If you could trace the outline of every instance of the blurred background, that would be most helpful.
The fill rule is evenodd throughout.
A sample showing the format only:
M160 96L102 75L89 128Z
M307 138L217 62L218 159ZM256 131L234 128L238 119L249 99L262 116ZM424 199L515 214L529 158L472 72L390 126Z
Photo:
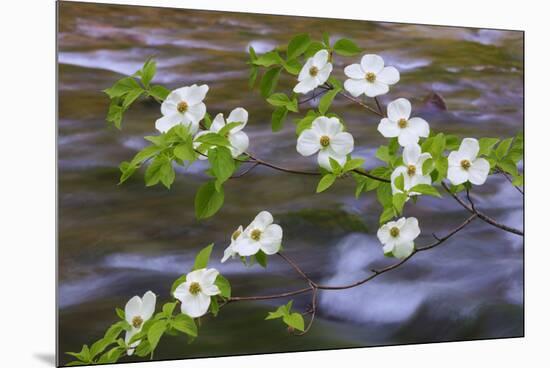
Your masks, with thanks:
M194 83L206 83L211 87L205 101L210 114L227 113L239 105L251 113L246 130L251 142L249 151L258 157L298 169L315 169L315 158L303 158L296 152L294 126L289 120L283 132L271 133L270 123L271 107L255 92L248 88L247 48L252 45L260 54L286 42L295 34L306 32L319 39L325 30L335 39L342 37L353 39L368 53L376 53L401 71L401 81L380 99L385 104L400 96L413 102L413 115L425 117L433 130L473 137L515 135L523 126L523 36L522 32L339 20L59 2L59 119L58 124L59 240L58 264L59 348L62 364L72 360L63 352L80 350L81 345L101 337L107 327L117 319L113 308L123 306L130 297L152 290L159 295L159 303L168 300L171 281L190 269L197 250L215 241L212 263L231 281L234 295L245 296L286 291L304 286L291 269L276 257L271 257L268 268L245 267L238 261L218 263L234 228L248 224L259 211L267 208L284 228L284 248L314 279L330 285L350 282L368 275L368 270L395 262L384 258L376 234L380 209L372 192L355 200L353 180L341 180L327 192L315 196L316 178L286 174L259 167L245 177L226 184L226 203L220 212L209 220L199 222L194 219L193 199L196 189L206 179L201 161L179 172L172 189L145 188L142 172L120 187L118 165L145 146L144 135L155 134L154 123L161 113L157 103L140 99L126 115L121 132L107 126L105 120L109 99L101 91L118 79L136 71L150 55L158 60L157 82L171 89ZM156 359L180 358L523 336L523 239L478 221L440 247L417 255L406 265L356 289L320 292L319 314L312 329L305 337L289 336L281 321L263 321L268 311L288 300L234 303L224 308L216 319L206 317L198 339L190 346L183 337L166 337L155 354ZM478 207L508 225L523 228L523 197L501 177L494 176L473 191ZM466 212L455 202L422 197L415 206L407 206L405 215L418 217L422 231L418 245L430 243L432 231L442 235L468 217ZM344 118L355 138L354 156L366 158L369 168L380 164L374 156L375 148L387 141L376 130L378 118L338 97L332 108ZM343 67L360 59L336 57L334 75L343 80ZM434 91L443 97L449 110L443 111L425 99ZM294 298L296 308L305 308L310 300L308 296ZM287 76L278 88L289 90L296 82Z

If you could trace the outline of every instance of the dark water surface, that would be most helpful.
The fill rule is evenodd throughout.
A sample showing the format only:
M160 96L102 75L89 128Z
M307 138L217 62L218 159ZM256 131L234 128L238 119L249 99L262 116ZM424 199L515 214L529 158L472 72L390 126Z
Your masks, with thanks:
M202 162L179 172L172 190L144 187L142 172L123 186L117 186L119 164L145 145L142 136L154 134L154 122L160 113L157 103L141 100L127 115L121 132L108 128L104 120L109 100L100 91L122 76L135 72L149 55L159 60L157 82L173 88L194 83L206 83L211 87L205 102L211 115L241 106L249 111L250 152L286 166L314 170L315 160L297 155L293 123L274 135L270 129L271 107L247 87L246 49L252 44L260 53L287 42L295 33L308 32L319 39L326 29L336 38L344 36L355 40L370 53L377 53L401 71L402 79L381 101L385 104L398 96L411 99L415 114L424 117L434 129L464 136L512 136L523 127L523 38L516 32L226 13L67 3L60 5L59 64L59 352L74 351L98 338L115 319L114 306L122 307L130 297L150 289L166 301L172 280L190 269L196 251L210 242L216 242L212 264L231 280L235 295L253 295L289 290L303 285L285 264L272 256L268 269L243 267L238 261L218 264L231 233L238 225L248 223L259 210L269 209L284 228L284 248L316 279L334 285L360 279L373 267L387 264L375 235L380 208L371 194L355 200L353 181L344 179L324 194L314 195L317 178L301 177L259 168L245 178L226 184L226 204L214 218L199 223L194 218L193 195L205 178ZM517 336L523 334L523 238L496 230L483 223L475 223L439 248L419 254L403 267L354 290L321 292L319 316L308 336L290 337L279 321L263 321L268 310L286 301L238 303L226 307L215 320L204 321L199 339L189 346L183 338L165 338L155 358L174 358L466 339ZM495 177L474 191L478 206L503 222L521 229L523 213L522 197L503 179ZM454 201L421 198L416 206L407 207L406 214L418 218L423 232L417 244L427 244L433 231L443 234L468 216ZM345 118L356 142L355 155L365 157L369 166L377 166L374 149L386 141L376 130L378 119L343 99L337 99L333 108ZM433 90L444 96L449 111L436 111L421 101ZM334 75L343 77L342 67L359 59L337 57ZM304 308L309 298L295 298L295 306ZM287 78L281 85L290 88L294 82Z

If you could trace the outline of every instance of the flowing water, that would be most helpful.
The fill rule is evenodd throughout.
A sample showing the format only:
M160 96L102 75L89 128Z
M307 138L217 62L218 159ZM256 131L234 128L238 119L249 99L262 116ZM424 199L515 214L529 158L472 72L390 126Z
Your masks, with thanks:
M122 307L131 296L153 290L165 302L172 281L191 267L196 250L215 241L212 264L231 280L235 296L280 292L304 286L298 277L276 257L270 258L269 268L246 268L239 262L218 263L232 231L240 224L246 225L260 210L269 209L284 228L284 248L312 277L326 284L339 284L360 279L372 268L393 262L384 258L375 234L380 209L371 193L355 200L353 180L341 180L326 193L314 195L317 178L291 175L262 168L226 185L226 204L214 218L199 222L194 219L193 195L205 178L203 162L179 171L173 189L145 188L142 173L118 187L118 164L146 145L143 136L154 134L154 122L161 112L154 101L139 101L125 116L122 132L108 127L104 120L109 100L101 91L123 76L134 73L149 55L158 60L157 81L172 89L194 83L206 83L211 87L205 102L211 115L241 106L249 111L250 152L285 166L314 170L315 160L297 155L293 123L288 121L284 130L275 134L270 131L271 109L258 93L247 88L247 46L263 53L304 31L319 39L325 30L335 39L347 36L371 53L377 53L400 70L402 79L382 100L384 105L397 96L411 99L415 115L424 117L434 130L465 136L512 136L523 128L523 36L520 32L167 9L70 3L61 2L59 14L59 352L74 351L100 337L106 327L115 321L114 307ZM440 247L420 254L402 267L356 289L321 292L319 315L311 331L304 337L290 337L280 321L263 321L267 312L287 300L229 304L216 319L208 318L202 325L200 338L190 345L182 338L167 337L154 357L159 359L471 339L523 336L523 239L478 221ZM473 192L479 207L508 225L523 227L523 197L501 177L493 177ZM356 140L355 155L366 158L368 167L376 166L375 148L386 141L375 129L379 119L346 100L337 98L333 107L346 121ZM429 243L432 231L442 235L468 216L455 201L421 198L415 206L407 206L407 216L418 216L423 232L417 244ZM449 109L445 112L423 101L433 90L443 96ZM342 67L359 59L336 57L334 75L343 78ZM306 308L308 296L294 298L296 307ZM295 82L290 77L281 81L282 88L291 88Z

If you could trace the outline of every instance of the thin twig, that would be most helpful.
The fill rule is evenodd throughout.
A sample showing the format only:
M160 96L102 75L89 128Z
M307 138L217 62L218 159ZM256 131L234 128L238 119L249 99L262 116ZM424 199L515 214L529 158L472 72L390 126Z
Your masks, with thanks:
M497 167L497 172L501 173L513 186L517 191L523 195L524 195L524 191L519 187L513 184L513 181L508 174L499 167Z
M281 252L277 253L277 254L287 262L291 267L295 269L298 273L303 278L313 287L317 287L316 283L309 277L308 277L302 269L291 259L287 256Z

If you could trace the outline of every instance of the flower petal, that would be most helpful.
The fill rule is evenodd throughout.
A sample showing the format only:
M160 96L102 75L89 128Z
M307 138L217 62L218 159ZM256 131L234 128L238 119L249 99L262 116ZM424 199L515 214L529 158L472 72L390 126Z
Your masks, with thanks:
M191 122L192 120L193 126L197 125L196 126L198 130L198 124L204 117L206 113L206 105L203 103L199 103L199 104L191 106L188 109L184 114L184 115L188 117ZM193 135L196 131L191 130L191 131Z
M403 192L395 186L395 179L401 175L403 174L405 181L407 181L408 180L407 169L405 166L399 166L394 169L394 170L391 175L390 180L391 182L392 194L401 193ZM404 183L404 189L408 189L406 183Z
M229 115L227 119L227 123L240 122L243 124L231 129L231 132L234 133L241 130L246 126L248 119L248 111L241 107L236 107L238 108L233 109Z
M337 134L343 130L343 127L338 118L334 117L328 118L330 117L322 116L315 119L312 123L312 127L314 130L322 135L326 135L332 138Z
M318 164L323 168L332 172L332 168L330 164L330 158L333 158L335 160L342 166L346 163L347 159L346 155L337 155L333 152L332 155L330 150L324 149L326 150L323 150L319 151L318 158Z
M408 128L414 130L416 135L420 137L428 137L430 129L429 130L429 125L424 119L417 117L413 117L408 120Z
M236 252L234 251L233 244L231 244L224 250L224 254L221 260L221 263L225 263L229 258L234 256Z
M357 97L366 92L368 82L364 79L347 79L344 83L344 87L352 96Z
M244 237L235 242L233 248L240 256L250 256L256 254L260 249L260 243L247 237Z
M376 80L373 82L367 82L365 91L365 95L369 97L374 97L385 94L389 91L389 89L388 85L380 81Z
M398 141L401 146L406 147L409 145L417 144L419 140L419 136L416 133L416 132L409 128L404 128L406 129L401 129L400 133L398 137Z
M377 232L377 236L379 240L382 244L387 244L389 240L391 237L390 232L390 228L389 224L385 224L379 228Z
M174 290L173 294L175 298L181 301L183 300L190 295L189 289L190 281L186 281L177 286L179 287Z
M389 138L397 137L398 136L400 132L400 128L398 126L397 122L391 121L391 120L387 118L383 118L380 122L378 126L378 130L384 137Z
M317 79L318 84L321 85L325 83L328 79L333 69L333 67L331 63L327 63L324 67L320 69L316 77Z
M307 129L302 132L298 138L296 148L298 152L303 156L309 156L317 152L321 148L319 135L315 133L314 129Z
M176 113L178 113L177 107L178 101L175 101L175 98L170 98L172 99L167 98L166 100L162 102L161 107L161 112L163 116L172 115ZM174 96L176 95L171 95Z
M166 132L175 126L179 124L184 122L187 124L191 123L188 118L179 113L176 113L172 115L167 115L160 118L156 120L155 125L156 129L162 133Z
M479 144L477 140L478 139L470 138L464 138L461 143L460 148L459 146L459 151L464 157L470 161L474 161L478 154L479 150Z
M451 151L448 157L448 166L451 167L461 167L460 164L461 162L464 158L460 153L459 151Z
M270 212L266 211L261 211L255 218L251 224L250 225L251 229L259 229L263 231L267 228L267 226L273 223L273 217Z
M400 80L400 74L398 70L394 67L390 66L389 67L385 67L381 72L376 75L376 79L387 85L392 85L396 83Z
M204 84L199 86L195 85L190 86L188 91L188 95L186 101L189 105L190 106L196 105L202 102L204 99L209 89L208 85Z
M344 72L347 77L354 79L364 79L366 74L364 70L361 68L360 64L352 64L350 65L349 65L344 68Z
M469 175L469 180L472 184L479 185L484 184L486 180L490 170L490 164L486 159L482 158L478 158L473 161L468 171Z
M414 217L410 217L405 219L405 222L400 229L400 238L404 241L411 241L417 238L420 234L420 229L418 224L418 220Z
M212 132L218 132L224 127L226 123L224 117L222 113L218 113L213 120L211 125L209 129Z
M209 285L213 285L219 273L216 269L212 268L208 269L206 269L202 276L202 280L200 281L201 287L205 287Z
M301 70L298 77L298 81L301 81L305 79L306 78L310 77L309 71L313 64L313 58L309 58L304 65Z
M221 292L217 285L211 284L213 285L209 285L202 288L202 292L205 294L209 296L212 296L220 294Z
M467 171L460 167L453 166L449 166L447 173L447 177L453 185L459 185L464 183L468 180L469 176Z
M384 67L384 63L383 59L379 55L371 54L367 54L362 57L361 62L361 66L363 70L365 73L369 73L369 72L377 74L382 71Z
M196 270L188 273L186 277L186 282L190 283L195 282L201 283L204 277L206 270L207 269L204 268Z
M280 248L282 240L283 232L281 226L277 224L271 224L266 228L262 234L260 241L261 245L260 248L264 253L268 255L272 255L278 252Z
M328 51L326 49L322 49L322 50L317 51L315 55L313 56L312 65L318 68L319 70L325 67L326 62L327 63L329 55Z
M319 85L316 78L308 77L306 77L295 86L293 90L296 94L297 93L305 94L313 90Z
M331 138L330 143L330 147L337 155L342 156L346 155L352 152L354 147L354 141L353 137L350 133L346 132L340 132Z
M403 241L405 242L400 242L395 244L392 251L393 256L397 258L402 259L407 257L413 252L414 248L414 243L411 241Z
M417 165L418 162L421 154L421 147L417 144L412 144L405 147L403 151L403 159L405 164L408 165Z
M153 315L155 310L156 300L156 296L153 292L149 291L147 291L144 295L142 299L142 309L141 316L145 322L146 321L149 320Z
M125 342L127 345L134 335L140 332L140 329L137 329L133 328L129 331L126 331L125 338ZM142 340L137 340L131 344L130 349L127 349L127 354L128 356L132 356L135 350L134 348L138 346L141 341Z
M189 86L183 86L185 87L181 87L174 90L167 96L167 100L170 100L175 102L176 104L182 101L184 101L188 103L188 99L190 88Z
M140 297L138 296L134 296L126 303L125 308L125 317L127 322L131 324L132 324L132 321L135 316L141 316L142 310L142 301Z
M181 300L181 312L193 318L197 318L202 316L207 313L209 305L211 300L209 296L201 292L195 295L189 294Z
M242 131L238 131L229 135L228 139L231 145L230 149L232 154L232 157L236 158L248 149L249 145L249 139L246 133Z
M400 98L393 101L388 104L387 109L388 118L397 123L400 119L409 119L411 112L412 108L411 104L406 98Z

